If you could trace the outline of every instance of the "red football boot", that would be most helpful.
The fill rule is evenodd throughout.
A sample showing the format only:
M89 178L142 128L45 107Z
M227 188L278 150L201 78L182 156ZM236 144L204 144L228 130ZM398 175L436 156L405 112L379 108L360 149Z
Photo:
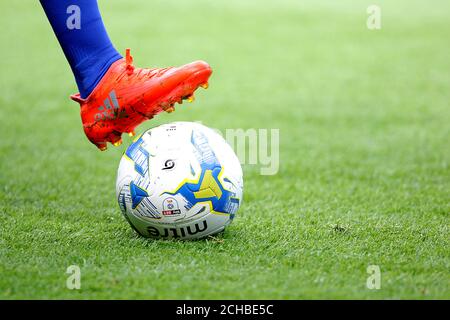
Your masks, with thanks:
M209 78L212 72L211 68L206 62L198 61L178 67L155 69L135 68L132 64L132 57L128 48L125 57L113 63L96 87L86 99L82 99L78 93L70 98L80 103L81 109L81 116L85 134L89 140L101 150L106 150L108 141L117 146L121 144L121 135L124 131L134 136L134 130L139 124L163 111L170 112L174 111L174 104L177 102L181 104L184 98L191 102L194 98L193 93L200 86L207 88Z

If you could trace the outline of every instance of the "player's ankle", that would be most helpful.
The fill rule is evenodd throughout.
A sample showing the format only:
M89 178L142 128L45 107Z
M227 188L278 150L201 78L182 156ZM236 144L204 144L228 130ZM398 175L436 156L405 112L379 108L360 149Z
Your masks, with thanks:
M122 55L121 55L113 48L107 48L104 53L94 55L87 58L74 68L74 73L76 81L80 94L81 98L86 99L98 84L115 61L122 59Z

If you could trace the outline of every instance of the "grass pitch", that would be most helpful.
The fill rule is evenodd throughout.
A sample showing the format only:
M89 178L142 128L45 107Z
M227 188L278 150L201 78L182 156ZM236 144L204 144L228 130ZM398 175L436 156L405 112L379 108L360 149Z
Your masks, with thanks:
M450 65L448 37L450 4L446 1L378 1L382 11L382 30L371 31L366 28L367 8L373 1L237 1L152 1L140 0L99 2L111 38L120 52L130 46L137 66L177 65L201 58L211 63L214 70L209 91L199 91L195 104L179 106L174 114L163 114L141 126L138 131L175 120L198 121L215 128L280 128L280 172L275 176L261 176L256 166L245 166L245 201L234 222L219 239L192 242L154 241L138 237L122 217L115 199L115 176L120 156L130 141L125 137L123 146L100 153L87 141L81 129L78 106L67 98L77 90L68 65L37 0L0 2L0 38L2 45L0 64L0 258L0 299L31 298L99 298L286 299L301 298L412 299L450 298L449 202ZM81 290L66 289L66 268L72 264L81 267ZM369 290L366 286L368 265L378 265L381 270L381 290Z

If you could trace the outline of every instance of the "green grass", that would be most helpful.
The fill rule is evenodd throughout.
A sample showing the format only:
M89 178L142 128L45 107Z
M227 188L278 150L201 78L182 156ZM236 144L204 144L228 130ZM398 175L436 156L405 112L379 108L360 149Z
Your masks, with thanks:
M449 240L450 194L450 112L449 1L377 1L382 10L382 30L370 32L366 27L366 9L373 1L266 1L248 0L206 1L153 0L99 1L112 40L120 51L130 46L137 66L179 65L199 58L209 61L214 70L210 90L198 92L195 104L180 106L175 114L164 114L142 125L138 131L175 120L198 121L215 128L280 128L280 172L274 176L260 176L258 166L244 166L245 201L234 222L218 240L187 242L146 240L136 235L121 215L115 199L115 177L119 159L130 139L126 138L123 146L100 153L87 141L81 129L78 106L67 98L77 90L68 66L37 0L0 2L0 40L2 44L0 64L0 298L62 298L66 299L115 298L160 298L225 299L236 298L291 299L301 298L412 299L450 299L450 251ZM74 263L82 268L81 290L67 290L65 269ZM366 289L367 266L373 264L381 266L382 289Z

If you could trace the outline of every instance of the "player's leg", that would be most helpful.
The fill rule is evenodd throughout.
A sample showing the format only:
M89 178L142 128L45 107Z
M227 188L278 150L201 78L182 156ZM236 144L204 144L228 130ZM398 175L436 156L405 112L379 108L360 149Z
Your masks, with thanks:
M86 98L90 94L102 77L113 63L122 57L113 46L105 29L96 0L40 0L41 3L56 36L71 67L82 98Z
M103 25L96 0L79 0L75 2L71 0L40 0L49 20L73 71L80 93L70 97L80 103L83 126L87 138L100 149L105 151L107 141L117 145L121 144L121 136L123 132L134 133L134 128L144 121L163 111L173 112L175 103L182 103L183 99L193 100L193 93L200 86L206 88L208 79L212 72L211 68L206 62L198 61L176 68L174 67L158 69L137 68L132 65L132 58L128 48L125 59L121 57L111 43Z

